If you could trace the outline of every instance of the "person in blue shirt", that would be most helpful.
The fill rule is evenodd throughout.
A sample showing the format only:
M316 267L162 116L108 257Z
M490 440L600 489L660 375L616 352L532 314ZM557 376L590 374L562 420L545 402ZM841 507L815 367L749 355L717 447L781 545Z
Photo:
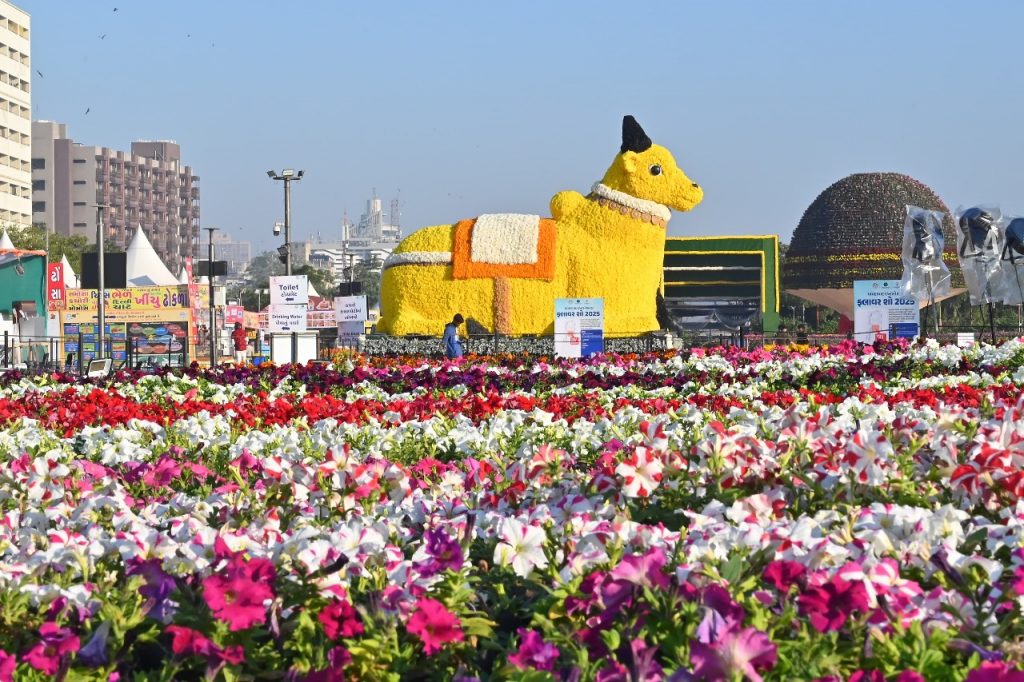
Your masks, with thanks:
M445 354L448 359L453 359L462 357L463 351L458 335L458 328L464 321L462 314L456 313L451 322L445 326L443 338L442 342Z

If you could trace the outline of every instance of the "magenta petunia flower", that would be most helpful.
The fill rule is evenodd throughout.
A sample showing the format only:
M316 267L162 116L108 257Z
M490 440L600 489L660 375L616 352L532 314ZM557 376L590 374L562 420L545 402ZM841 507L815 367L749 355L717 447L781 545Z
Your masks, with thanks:
M765 568L763 574L764 580L775 587L779 592L787 593L792 585L801 583L807 571L806 567L798 562L786 560L777 560L769 563Z
M509 655L508 660L512 665L520 669L552 670L559 656L559 649L554 645L544 640L538 631L520 628L516 631L522 640L516 653Z
M924 676L918 672L913 670L904 670L896 678L895 682L926 682Z
M649 588L668 589L669 585L669 580L663 570L667 560L664 550L659 547L654 547L644 555L631 555L623 558L620 562L611 572L611 576L616 579L625 580L633 584Z
M31 667L45 674L54 675L60 667L61 661L64 656L78 651L80 647L80 639L70 629L61 627L53 622L45 622L38 631L42 639L25 654L24 659Z
M305 676L304 682L345 682L344 667L353 661L351 655L344 647L338 646L331 649L328 653L327 657L328 665L325 669L313 671Z
M0 650L0 682L12 682L13 678L13 674L17 665L17 657L5 651Z
M359 615L350 603L343 599L330 603L319 613L318 618L328 638L334 640L340 637L349 638L364 633L364 628L361 622Z
M253 559L246 562L240 553L230 559L228 565L222 573L209 576L202 581L204 600L217 618L228 623L231 631L241 630L265 623L267 618L265 602L274 598L272 585L276 576L272 563L265 559Z
M810 618L811 625L818 631L823 633L840 629L854 612L867 610L869 606L867 591L862 581L850 582L834 576L831 580L819 586L809 587L798 599L801 612Z
M970 671L967 676L965 682L1024 682L1024 672L1016 669L1002 662L983 662L980 666Z
M875 669L876 670L857 670L849 677L848 682L886 682L886 678L879 670Z
M754 628L745 628L741 630L730 630L719 632L716 640L710 644L698 641L691 642L691 662L694 666L694 676L698 679L716 682L732 680L739 674L752 682L761 682L762 678L757 671L773 668L777 660L777 648L766 634Z
M203 580L203 597L209 607L217 618L228 623L231 631L242 630L265 623L267 618L265 601L273 598L273 592L267 585L242 577L233 578L220 575L212 575Z
M187 656L198 655L206 657L211 656L213 651L217 646L210 640L198 631L184 626L171 625L166 628L165 632L172 635L172 653L177 656Z
M406 626L408 631L418 637L424 643L424 651L427 655L431 655L441 650L446 643L453 642L461 642L464 638L459 619L440 602L429 598L423 598L417 601L415 609Z
M182 468L180 464L176 462L171 458L165 455L160 458L154 467L149 470L143 477L143 482L152 487L160 487L168 485L180 477Z

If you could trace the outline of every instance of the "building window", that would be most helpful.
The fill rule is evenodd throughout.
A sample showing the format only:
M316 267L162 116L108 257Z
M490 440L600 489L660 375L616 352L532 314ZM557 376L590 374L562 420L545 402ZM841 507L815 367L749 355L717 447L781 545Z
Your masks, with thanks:
M46 211L46 201L35 201L32 205L32 209L33 213L41 213Z
M82 206L86 206L88 202L82 201L76 201L72 204L76 207Z
M32 161L31 166L33 170L40 170L45 169L46 165L45 162L45 158L33 158Z
M75 224L74 222L74 227L79 228L84 228L88 226L87 223L83 222L76 222Z
M33 180L32 185L32 191L43 191L46 189L46 185L45 180Z
M74 180L73 184L76 185L85 185L87 181L83 180Z
M84 159L77 158L72 161L76 164L82 164L86 163L86 160Z

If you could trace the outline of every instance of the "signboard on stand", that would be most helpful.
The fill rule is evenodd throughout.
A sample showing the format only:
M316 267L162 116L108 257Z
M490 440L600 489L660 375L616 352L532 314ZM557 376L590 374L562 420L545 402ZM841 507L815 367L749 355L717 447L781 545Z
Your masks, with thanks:
M854 282L853 292L854 298L854 338L863 343L871 343L878 339L901 338L914 338L918 335L920 326L920 310L916 299L903 293L900 280L860 280Z
M604 351L603 331L604 317L603 298L582 298L580 299L555 299L554 344L555 355L559 357L576 358L587 357Z
M334 305L336 316L337 323L348 322L364 322L367 318L367 302L365 296L347 296L334 298Z
M270 305L268 311L268 330L275 333L307 331L307 305L301 305Z
M269 278L270 294L270 305L298 305L307 306L309 301L308 294L308 277L304 275L295 275L291 276L275 276Z
M63 269L62 263L49 263L47 269L47 295L48 309L52 311L63 310L65 306L66 291L64 282Z

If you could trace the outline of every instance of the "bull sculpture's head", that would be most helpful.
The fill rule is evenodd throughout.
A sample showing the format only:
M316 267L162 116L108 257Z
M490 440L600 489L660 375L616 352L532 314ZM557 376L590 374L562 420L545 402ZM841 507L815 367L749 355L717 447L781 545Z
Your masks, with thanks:
M621 150L601 181L603 185L641 200L653 202L680 211L688 211L700 203L703 197L703 192L699 185L690 180L678 165L670 152L663 147L654 144L631 115L623 118Z

